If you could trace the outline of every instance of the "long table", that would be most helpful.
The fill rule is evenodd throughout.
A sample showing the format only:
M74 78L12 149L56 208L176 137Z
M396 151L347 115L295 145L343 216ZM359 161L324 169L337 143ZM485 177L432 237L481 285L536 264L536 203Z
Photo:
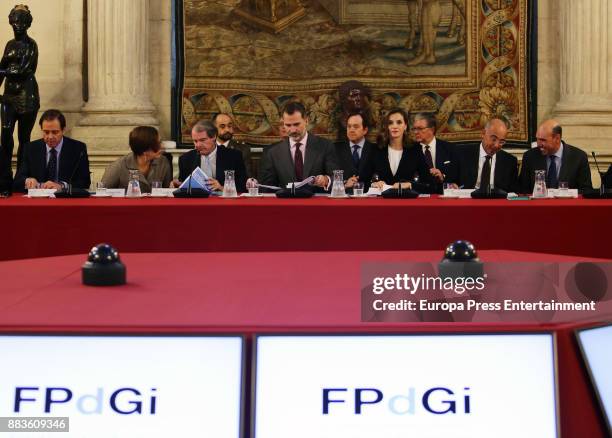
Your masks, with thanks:
M605 433L574 338L574 324L461 323L363 323L360 317L360 268L363 261L396 262L440 260L440 251L424 252L307 252L263 253L123 254L122 259L127 267L128 285L101 289L81 285L80 269L85 257L79 255L0 262L0 278L4 279L0 293L0 333L241 333L251 339L255 333L405 333L554 332L556 336L561 426L563 438L604 438ZM489 262L501 261L560 262L577 260L573 257L502 251L481 251L482 259Z
M468 239L479 249L502 249L597 257L610 257L612 245L612 200L559 199L522 201L422 198L411 200L310 198L301 200L268 198L248 199L97 198L81 199L31 199L16 195L8 199L0 199L0 227L3 231L0 243L0 260L78 254L86 253L93 245L103 242L110 243L122 251L136 252L313 251L378 251L443 249L448 243L460 239Z

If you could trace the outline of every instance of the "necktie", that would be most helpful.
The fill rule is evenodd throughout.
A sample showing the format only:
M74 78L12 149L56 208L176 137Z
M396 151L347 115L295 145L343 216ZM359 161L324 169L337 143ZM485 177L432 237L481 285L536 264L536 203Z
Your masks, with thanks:
M547 187L555 189L558 188L557 168L556 163L556 156L552 155L550 157L550 163L547 176Z
M295 153L294 160L295 172L296 180L298 181L302 181L303 179L303 156L300 148L302 147L301 143L296 143L295 146Z
M215 178L215 176L213 173L212 165L210 159L211 158L207 155L208 156L204 156L204 168L203 170L206 175L210 178Z
M352 157L354 165L356 169L359 169L360 158L359 155L358 150L359 152L359 145L355 144L354 143L353 148Z
M57 152L55 148L51 148L49 152L50 156L47 165L47 181L57 181Z
M426 163L429 168L434 168L433 159L430 149L430 147L429 145L425 145L425 159Z
M480 190L487 192L490 190L491 163L492 156L487 155L482 169L480 186Z

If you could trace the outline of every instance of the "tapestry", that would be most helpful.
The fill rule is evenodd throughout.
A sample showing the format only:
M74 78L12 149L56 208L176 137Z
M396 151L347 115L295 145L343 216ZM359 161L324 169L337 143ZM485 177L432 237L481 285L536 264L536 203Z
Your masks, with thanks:
M360 105L366 106L373 123L369 137L375 138L379 123L389 109L400 106L411 114L419 112L434 113L438 122L438 136L451 141L478 140L485 122L493 117L503 118L510 127L508 139L517 142L528 142L528 0L178 0L180 41L178 45L180 97L176 109L180 141L190 143L190 128L198 119L209 119L214 113L225 112L234 116L236 138L254 144L271 144L281 139L280 118L283 105L294 100L302 102L308 110L310 131L334 141L341 134L347 104L356 88Z

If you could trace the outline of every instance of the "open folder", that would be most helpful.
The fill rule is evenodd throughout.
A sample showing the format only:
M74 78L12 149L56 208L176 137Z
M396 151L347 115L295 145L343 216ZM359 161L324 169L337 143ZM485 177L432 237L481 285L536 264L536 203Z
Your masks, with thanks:
M190 187L193 189L202 189L208 192L212 192L211 191L208 185L208 180L210 179L200 167L196 167L189 177L179 186L179 189L187 189Z

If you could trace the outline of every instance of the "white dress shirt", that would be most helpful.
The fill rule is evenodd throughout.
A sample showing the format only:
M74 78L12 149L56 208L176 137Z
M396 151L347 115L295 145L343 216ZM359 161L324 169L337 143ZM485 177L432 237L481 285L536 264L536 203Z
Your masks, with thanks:
M476 183L476 189L480 188L481 177L483 166L486 160L487 154L484 149L482 143L480 145L480 151L479 162L478 175ZM490 185L490 187L494 187L495 164L496 162L496 154L494 154L491 159Z
M422 150L424 155L425 155L426 151L426 146L427 146L431 147L429 148L432 158L432 162L434 169L436 166L436 137L434 136L432 140L429 144L421 143Z
M208 177L216 179L216 162L217 146L209 155L201 155L201 162L200 167Z
M397 172L401 159L403 152L403 148L399 150L394 149L389 146L388 149L388 158L390 166L392 173L394 177Z

